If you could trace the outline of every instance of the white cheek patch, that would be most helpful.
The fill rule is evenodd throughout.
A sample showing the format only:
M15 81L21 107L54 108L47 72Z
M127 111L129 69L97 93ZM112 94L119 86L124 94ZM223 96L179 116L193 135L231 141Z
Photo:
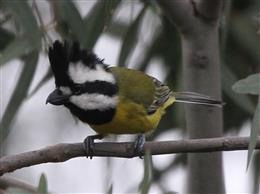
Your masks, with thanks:
M67 95L71 95L72 93L71 89L68 87L62 86L58 88L62 91L63 94Z
M70 63L68 71L68 73L72 81L75 83L81 84L87 82L92 82L97 80L104 81L112 83L115 83L115 79L111 72L110 73L104 70L102 66L104 65L102 64L98 64L96 65L96 69L92 69L86 66L80 62L79 62L75 64L74 63Z
M86 93L81 95L75 96L71 96L70 98L70 102L74 104L80 108L86 110L106 110L111 108L115 108L118 100L118 97L116 96L110 97L105 95L99 94L90 94Z

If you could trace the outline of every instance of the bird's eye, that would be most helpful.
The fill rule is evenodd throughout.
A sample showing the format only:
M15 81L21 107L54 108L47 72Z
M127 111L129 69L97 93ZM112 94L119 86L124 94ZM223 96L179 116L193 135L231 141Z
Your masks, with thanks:
M62 95L63 94L61 90L57 90L57 94L60 95Z
M75 84L73 88L73 91L74 95L79 95L83 93L83 88L82 84Z

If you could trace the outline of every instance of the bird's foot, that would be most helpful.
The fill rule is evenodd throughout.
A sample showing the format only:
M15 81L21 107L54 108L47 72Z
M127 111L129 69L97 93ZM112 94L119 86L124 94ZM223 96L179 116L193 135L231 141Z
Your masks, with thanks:
M135 154L136 154L142 159L144 154L144 150L145 136L144 134L139 134L136 139L134 143L134 150Z
M98 135L89 136L84 139L84 147L86 154L87 159L89 156L90 158L91 159L92 159L94 154L94 140L97 139L101 139L105 136L101 134L96 134Z

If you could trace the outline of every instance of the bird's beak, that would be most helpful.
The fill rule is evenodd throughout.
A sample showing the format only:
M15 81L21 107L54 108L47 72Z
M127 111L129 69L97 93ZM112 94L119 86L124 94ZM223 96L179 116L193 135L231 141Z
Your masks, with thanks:
M62 93L59 89L55 89L52 93L50 93L46 100L46 104L49 103L55 105L62 105L66 103L67 102L68 102L70 96L68 95L66 95L62 94Z

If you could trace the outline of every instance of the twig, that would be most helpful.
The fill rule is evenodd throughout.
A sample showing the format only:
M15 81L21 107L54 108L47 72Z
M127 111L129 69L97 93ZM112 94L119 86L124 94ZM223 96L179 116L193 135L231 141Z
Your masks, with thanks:
M223 151L244 150L248 149L249 139L248 137L226 137L224 138L216 138L198 139L182 140L170 141L150 142L146 142L144 146L144 150L149 150L152 155L172 154L177 153L195 153ZM70 144L63 143L37 150L23 153L15 155L5 156L0 159L0 176L8 172L12 172L18 169L43 163L54 162L63 162L73 158L79 157L83 157L88 155L84 149L83 143ZM134 151L134 147L132 142L124 142L118 143L106 142L101 143L95 143L93 151L94 151L93 156L106 157L113 157L132 158L139 156ZM260 149L260 138L257 142L256 149Z

